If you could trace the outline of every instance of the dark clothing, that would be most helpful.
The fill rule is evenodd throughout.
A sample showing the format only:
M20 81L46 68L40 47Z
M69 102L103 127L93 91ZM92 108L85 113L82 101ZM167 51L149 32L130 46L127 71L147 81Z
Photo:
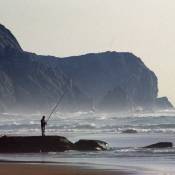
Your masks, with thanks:
M44 116L41 120L41 128L42 136L45 136L45 127L47 123L45 120L45 118Z

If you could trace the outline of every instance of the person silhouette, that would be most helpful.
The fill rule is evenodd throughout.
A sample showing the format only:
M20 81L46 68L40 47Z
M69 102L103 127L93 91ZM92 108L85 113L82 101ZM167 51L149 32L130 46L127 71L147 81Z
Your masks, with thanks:
M47 124L46 119L45 121L45 116L43 116L41 120L41 130L42 136L45 136L45 127Z

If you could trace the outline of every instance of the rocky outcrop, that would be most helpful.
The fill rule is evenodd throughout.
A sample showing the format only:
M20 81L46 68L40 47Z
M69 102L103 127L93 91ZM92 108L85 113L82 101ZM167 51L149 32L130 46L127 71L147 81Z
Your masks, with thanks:
M16 39L10 31L2 25L0 23L0 50L1 54L2 54L4 50L4 54L10 47L11 50L15 50L21 52L22 52L22 49Z
M157 143L144 147L142 148L172 148L173 147L173 143L171 142L161 142Z
M4 136L0 138L0 152L3 153L31 153L50 152L61 152L67 150L69 150L73 148L73 143L72 143L64 137L58 136L31 136L27 137L23 136L16 137L18 136L10 137Z
M108 144L106 142L98 140L87 140L81 139L83 140L80 140L74 144L74 148L77 150L82 151L103 151L108 149Z
M122 133L127 134L134 134L138 133L137 130L133 129L125 129L127 130L123 130Z
M60 136L2 136L4 137L0 137L0 153L31 153L50 152L62 152L68 150L88 151L101 151L106 150L108 149L107 144L107 143L102 141L96 140L81 140L77 142L74 144L67 139L67 138Z
M167 109L174 109L173 105L171 103L168 99L167 97L160 97L162 98L157 98L155 102L155 109L160 110L161 110L164 109L162 110Z

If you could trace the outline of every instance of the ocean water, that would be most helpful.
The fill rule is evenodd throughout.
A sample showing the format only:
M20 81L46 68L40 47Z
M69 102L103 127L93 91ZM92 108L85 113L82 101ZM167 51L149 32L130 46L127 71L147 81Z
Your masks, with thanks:
M175 143L175 111L161 111L153 113L137 113L125 114L113 113L109 114L105 113L85 112L69 113L64 114L60 113L54 114L47 124L46 131L46 135L59 135L67 137L70 141L74 142L80 139L96 139L106 141L109 145L109 151L90 152L68 151L61 153L17 154L0 154L0 160L19 161L44 162L64 163L77 165L81 165L100 166L98 167L113 169L125 166L134 171L135 169L146 170L149 174L153 171L160 171L160 174L165 175L175 174L175 147L166 149L146 149L141 147L158 142L164 142L166 141ZM0 135L41 135L40 126L40 120L43 114L0 114Z

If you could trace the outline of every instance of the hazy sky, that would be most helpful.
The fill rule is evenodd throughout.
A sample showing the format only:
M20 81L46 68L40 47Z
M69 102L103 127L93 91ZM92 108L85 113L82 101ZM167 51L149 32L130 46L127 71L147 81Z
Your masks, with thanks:
M16 37L24 50L35 52L39 54L43 54L59 56L66 56L83 54L89 52L97 52L110 50L121 51L127 51L132 52L143 60L147 66L155 72L159 79L159 96L167 95L173 102L175 104L175 0L0 0L0 22L10 29Z

